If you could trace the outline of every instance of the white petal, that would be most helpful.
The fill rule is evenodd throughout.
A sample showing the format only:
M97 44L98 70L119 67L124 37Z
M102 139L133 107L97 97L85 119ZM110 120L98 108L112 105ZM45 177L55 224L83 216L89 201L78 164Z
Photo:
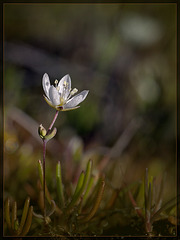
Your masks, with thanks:
M52 85L50 88L49 93L49 97L53 105L55 106L60 104L60 96L56 88Z
M48 98L49 98L49 96L50 82L49 77L47 73L46 72L43 76L42 81L43 88L45 93Z
M87 90L85 90L75 96L69 100L67 102L64 106L64 109L73 108L75 107L85 99L89 91Z
M44 95L43 95L45 100L51 107L56 108L48 98Z
M68 73L67 75L66 75L60 80L58 85L59 89L59 93L62 94L63 92L64 96L63 94L64 99L68 99L67 98L71 89L71 79Z

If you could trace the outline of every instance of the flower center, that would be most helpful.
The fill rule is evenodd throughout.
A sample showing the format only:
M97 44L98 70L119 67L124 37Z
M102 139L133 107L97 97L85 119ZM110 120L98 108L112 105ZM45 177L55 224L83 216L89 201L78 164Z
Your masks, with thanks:
M68 87L69 83L66 81L64 81L63 84L63 89L61 93L58 94L60 95L60 104L57 106L62 107L65 103L66 105L67 99L68 101L71 97L72 96L79 91L77 90L79 89L74 88L71 92L71 89L68 89ZM54 83L55 87L57 89L58 93L60 88L58 85L58 80L56 79Z

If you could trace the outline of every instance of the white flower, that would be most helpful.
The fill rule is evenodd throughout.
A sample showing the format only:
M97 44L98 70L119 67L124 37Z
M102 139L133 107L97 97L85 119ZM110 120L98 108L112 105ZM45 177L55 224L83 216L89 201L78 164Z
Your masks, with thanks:
M75 109L80 107L81 106L76 106L80 103L85 99L89 91L87 90L85 90L73 97L72 96L78 91L75 87L72 91L71 88L71 79L69 75L65 75L58 83L58 80L55 80L55 86L51 85L50 82L49 77L47 73L46 72L43 76L42 83L45 94L44 97L46 101L49 105L57 110L66 111Z

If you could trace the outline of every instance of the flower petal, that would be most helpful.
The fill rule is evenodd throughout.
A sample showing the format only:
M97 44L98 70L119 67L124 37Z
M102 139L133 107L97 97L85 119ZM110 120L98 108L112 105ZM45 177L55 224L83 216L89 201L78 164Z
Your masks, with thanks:
M60 80L58 85L59 89L59 93L62 94L63 94L63 98L66 99L67 99L68 96L71 89L71 79L68 73L67 75L66 75Z
M49 97L53 105L55 106L60 104L60 96L56 88L52 85L49 90Z
M67 101L68 102L64 105L63 109L65 110L66 109L73 108L75 107L85 99L89 91L87 90L85 90L83 91Z
M48 98L44 95L43 96L45 100L51 107L56 108Z
M46 72L43 76L42 81L43 88L45 93L48 98L49 98L49 96L50 82L49 77L47 73Z

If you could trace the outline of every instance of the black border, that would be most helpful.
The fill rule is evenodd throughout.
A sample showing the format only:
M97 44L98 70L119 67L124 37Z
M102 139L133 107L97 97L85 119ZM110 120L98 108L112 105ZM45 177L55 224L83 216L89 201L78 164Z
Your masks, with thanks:
M179 91L180 83L179 85L180 71L179 67L180 59L180 52L179 41L180 29L179 31L180 22L179 24L180 19L179 15L180 11L180 0L158 0L160 1L154 0L149 1L143 0L136 1L134 0L102 0L54 0L50 1L46 0L38 1L33 0L29 1L21 0L16 1L10 0L1 0L0 5L0 26L1 24L0 53L1 58L0 61L0 75L1 79L0 84L0 105L1 115L0 121L1 125L0 134L0 145L1 149L0 156L1 161L0 164L0 228L1 238L4 239L43 239L41 240L48 239L57 239L57 238L49 237L4 237L3 234L3 151L4 147L3 142L4 133L3 124L4 117L3 100L3 8L4 4L42 4L42 3L46 4L61 3L69 4L74 3L74 4L78 3L87 4L102 4L106 3L108 4L119 3L123 3L125 4L130 3L134 4L138 3L143 4L147 3L148 4L153 3L158 4L175 3L177 6L177 37L176 41L177 55L177 68L176 101L176 114L177 112L176 119L176 140L177 172L177 193L179 202L177 210L177 215L180 220L180 173L179 152L179 148L178 150L180 133L179 124L180 117L179 114L179 99L180 101ZM136 236L128 237L109 237L102 236L98 237L79 237L78 239L115 239L122 239L126 240L135 238L136 239L152 239L149 237L140 237ZM163 240L168 239L180 239L180 223L177 227L177 236L173 237L154 237L152 238L158 240L161 239ZM66 238L59 238L60 239L76 239L75 237L68 237Z

